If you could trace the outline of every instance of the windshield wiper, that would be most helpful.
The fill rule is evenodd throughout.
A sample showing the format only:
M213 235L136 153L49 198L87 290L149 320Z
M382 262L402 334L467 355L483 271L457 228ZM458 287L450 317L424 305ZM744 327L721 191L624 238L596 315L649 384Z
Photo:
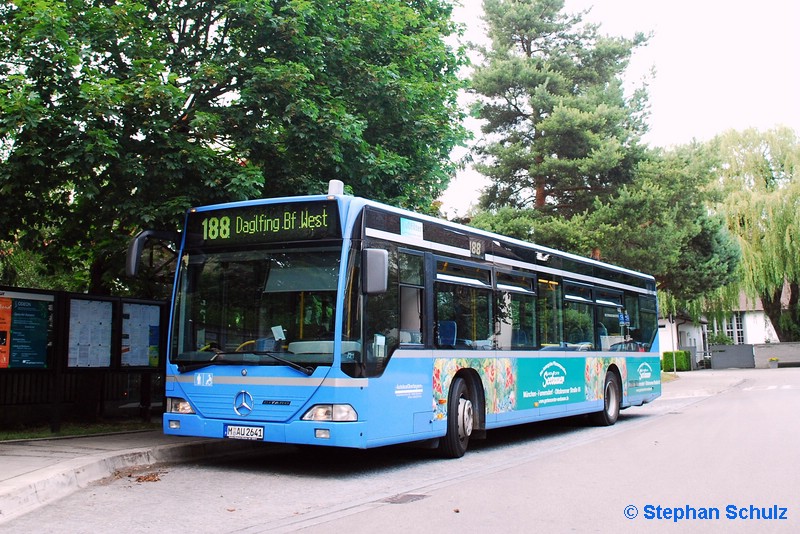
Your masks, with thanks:
M273 359L309 376L315 372L313 368L307 366L303 366L297 363L287 359L281 357L272 352L266 351L253 351L251 352L247 352L257 355L265 355Z
M177 362L178 366L178 372L183 373L203 368L208 366L213 365L220 362L210 361L204 361L200 362Z
M233 355L245 355L250 354L258 356L267 356L304 374L310 376L315 370L310 367L301 365L297 363L279 356L272 352L266 351L250 351L242 352L230 351L228 352L216 352L212 359L206 361L196 362L197 361L183 363L179 362L178 367L179 372L183 373L194 370L213 365L226 365L249 364L256 363L246 361L230 360L223 358L217 358L218 356Z
M202 361L178 361L172 363L177 363L179 372L183 373L192 371L213 365L233 365L248 362L244 362L222 359L223 358L217 359L217 356L223 354L234 354L234 352L218 352L213 355L211 359ZM235 354L244 354L240 352Z

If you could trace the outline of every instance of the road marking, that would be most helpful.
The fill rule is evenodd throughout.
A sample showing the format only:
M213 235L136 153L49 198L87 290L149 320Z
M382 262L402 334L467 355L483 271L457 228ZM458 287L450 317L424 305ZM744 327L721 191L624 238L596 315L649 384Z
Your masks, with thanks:
M800 385L791 385L779 385L757 386L753 386L742 388L743 391L749 391L753 392L762 391L793 390L800 389Z

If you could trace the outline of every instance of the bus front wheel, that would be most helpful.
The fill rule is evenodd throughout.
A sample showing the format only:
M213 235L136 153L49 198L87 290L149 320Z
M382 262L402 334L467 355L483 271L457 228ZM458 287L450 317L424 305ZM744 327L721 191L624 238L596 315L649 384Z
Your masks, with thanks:
M439 449L443 456L449 458L458 458L463 456L467 450L469 439L473 431L475 422L475 412L471 392L467 381L461 377L455 377L452 382L448 398L447 419L447 431L445 436L440 440Z
M604 405L602 411L590 414L590 419L592 423L598 426L612 426L617 420L620 412L621 388L619 377L612 371L608 371L605 377L603 392Z

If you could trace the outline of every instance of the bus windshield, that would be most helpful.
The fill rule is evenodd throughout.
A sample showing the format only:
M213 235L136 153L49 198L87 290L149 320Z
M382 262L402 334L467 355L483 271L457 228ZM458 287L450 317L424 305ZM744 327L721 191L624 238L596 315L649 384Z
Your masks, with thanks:
M257 365L285 365L310 374L316 366L332 364L335 309L341 249L337 248L309 248L299 249L261 249L241 251L189 251L182 256L174 313L174 324L170 360L183 371L210 365L240 364Z

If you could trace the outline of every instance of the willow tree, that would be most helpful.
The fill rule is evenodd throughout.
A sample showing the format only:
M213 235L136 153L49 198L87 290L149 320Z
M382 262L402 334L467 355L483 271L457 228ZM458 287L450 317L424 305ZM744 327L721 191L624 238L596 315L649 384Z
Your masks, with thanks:
M620 186L631 181L636 162L643 156L639 140L645 130L646 92L641 88L628 97L623 89L622 75L634 50L646 42L646 35L638 34L631 39L601 35L598 26L583 22L583 13L565 14L563 0L484 0L485 19L492 46L480 50L484 58L475 68L470 84L479 101L474 112L484 123L485 141L475 147L479 163L474 167L493 181L480 202L484 208L529 207L569 217L590 208L596 198L612 195Z
M720 186L724 199L717 208L725 216L730 233L735 236L742 252L739 289L743 290L751 300L760 299L780 341L800 341L800 142L795 132L788 128L782 127L763 132L752 129L741 132L728 132L711 141L718 151L722 164L718 170Z

